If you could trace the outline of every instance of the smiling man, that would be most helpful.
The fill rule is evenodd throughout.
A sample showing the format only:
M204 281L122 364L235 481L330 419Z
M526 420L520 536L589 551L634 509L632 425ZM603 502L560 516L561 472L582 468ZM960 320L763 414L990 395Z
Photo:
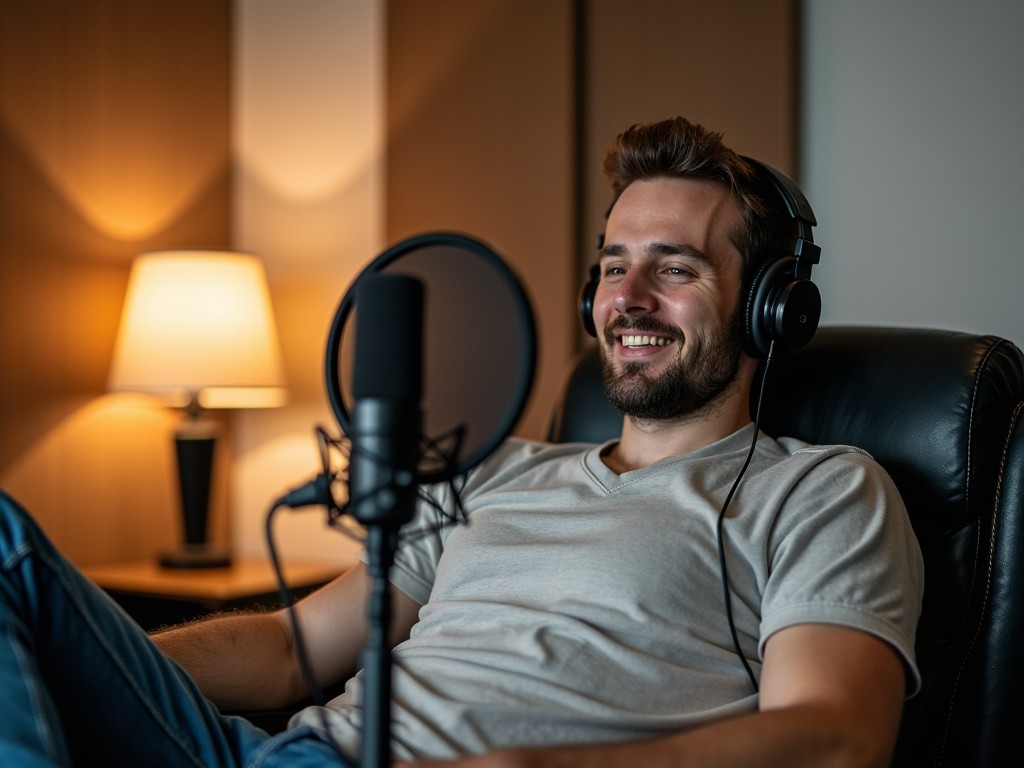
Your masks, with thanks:
M577 641L571 666L556 650L558 694L546 691L544 665L530 676L536 701L519 714L511 733L468 749L484 755L454 762L466 766L887 766L904 696L919 684L911 650L921 596L921 559L900 500L883 470L857 449L755 437L749 406L759 347L748 335L754 280L792 249L793 224L752 166L722 145L720 136L680 118L626 130L605 159L616 197L608 218L585 323L598 339L607 399L624 415L621 437L591 450L518 448L470 480L465 495L473 524L489 525L492 505L514 520L511 492L567 518L583 513L592 536L577 535L557 556L568 566L554 602L541 598L543 587L511 596L583 622L586 628L549 620ZM455 532L437 554L438 560L470 561L463 534ZM439 569L424 616L442 610L451 588ZM489 562L525 579L551 572L530 559L518 570L495 557ZM521 531L524 543L539 538L555 548L560 534L554 529ZM729 514L720 558L715 532L742 474ZM485 728L484 710L496 704L485 695L466 720ZM720 597L728 558L731 611ZM502 699L503 674L493 677ZM487 752L505 741L514 747ZM550 745L523 749L531 741Z
M616 408L629 416L627 428L682 419L691 423L706 416L733 396L744 396L740 372L742 352L741 289L742 256L729 237L740 218L738 205L726 185L684 178L658 178L632 182L623 190L610 214L600 261L601 278L594 307L594 322L603 329L602 357L607 397ZM750 418L744 403L737 401L722 424L721 437L737 429ZM677 211L688 211L684 219ZM744 373L752 373L749 363Z
M894 746L903 699L920 685L912 650L922 591L921 555L893 483L873 460L855 447L811 445L757 433L747 403L762 347L750 298L790 244L793 225L754 168L701 127L679 118L624 131L605 161L617 199L609 214L590 308L583 319L598 339L608 397L624 416L621 436L602 445L550 445L513 439L458 483L458 494L471 524L438 529L438 508L455 505L452 487L430 488L414 524L424 529L399 549L391 576L394 592L393 754L405 764L503 768L551 766L886 766ZM302 766L348 764L359 751L362 681L355 673L364 639L368 578L362 565L297 604L312 670L323 685L346 681L345 692L325 706L303 709L285 734L270 736L214 707L280 707L307 694L288 617L283 612L219 617L147 638L54 551L22 509L1 497L0 678L5 684L0 749L41 765L92 759L107 765Z

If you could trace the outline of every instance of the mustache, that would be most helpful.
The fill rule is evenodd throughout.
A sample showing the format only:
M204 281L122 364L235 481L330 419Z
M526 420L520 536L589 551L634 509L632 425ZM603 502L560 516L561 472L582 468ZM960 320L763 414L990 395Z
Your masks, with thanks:
M627 315L620 315L605 327L604 334L606 342L610 345L615 344L615 337L623 332L636 332L653 334L682 342L684 338L682 331L676 327L668 325L646 315L631 316Z

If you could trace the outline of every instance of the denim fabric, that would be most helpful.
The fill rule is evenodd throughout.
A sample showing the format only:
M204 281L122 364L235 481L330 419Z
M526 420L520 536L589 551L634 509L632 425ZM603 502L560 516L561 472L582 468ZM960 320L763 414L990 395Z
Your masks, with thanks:
M104 592L91 583L60 555L27 513L7 495L0 492L0 761L7 768L80 765L214 768L244 766L304 768L308 766L350 765L310 728L301 728L272 737L244 719L221 715L177 664L161 653L145 634Z

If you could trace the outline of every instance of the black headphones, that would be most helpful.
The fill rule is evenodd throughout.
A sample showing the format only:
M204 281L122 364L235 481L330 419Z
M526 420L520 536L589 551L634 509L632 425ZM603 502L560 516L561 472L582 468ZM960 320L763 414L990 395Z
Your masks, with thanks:
M804 194L790 178L775 168L746 156L745 161L753 167L768 189L773 190L795 227L795 239L791 250L775 254L768 254L756 260L760 264L744 291L745 308L744 345L750 355L766 359L774 341L777 352L801 347L808 343L815 333L821 315L821 300L818 288L811 280L811 268L820 261L820 247L813 242L811 228L817 224L815 216ZM580 290L579 309L584 328L592 337L597 335L593 318L594 298L600 279L600 267L596 264L591 266L588 280ZM598 246L604 245L600 236Z

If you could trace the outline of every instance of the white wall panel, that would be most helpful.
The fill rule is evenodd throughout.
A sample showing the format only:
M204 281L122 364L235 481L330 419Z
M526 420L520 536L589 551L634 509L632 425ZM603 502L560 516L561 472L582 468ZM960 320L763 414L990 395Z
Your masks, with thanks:
M1009 0L860 0L844 4L832 0L805 0L804 11L803 185L819 218L818 239L825 249L818 275L824 301L823 323L895 324L939 327L999 334L1024 342L1024 309L1019 295L1024 284L1024 253L1019 232L1024 200L1024 37L1024 4Z

